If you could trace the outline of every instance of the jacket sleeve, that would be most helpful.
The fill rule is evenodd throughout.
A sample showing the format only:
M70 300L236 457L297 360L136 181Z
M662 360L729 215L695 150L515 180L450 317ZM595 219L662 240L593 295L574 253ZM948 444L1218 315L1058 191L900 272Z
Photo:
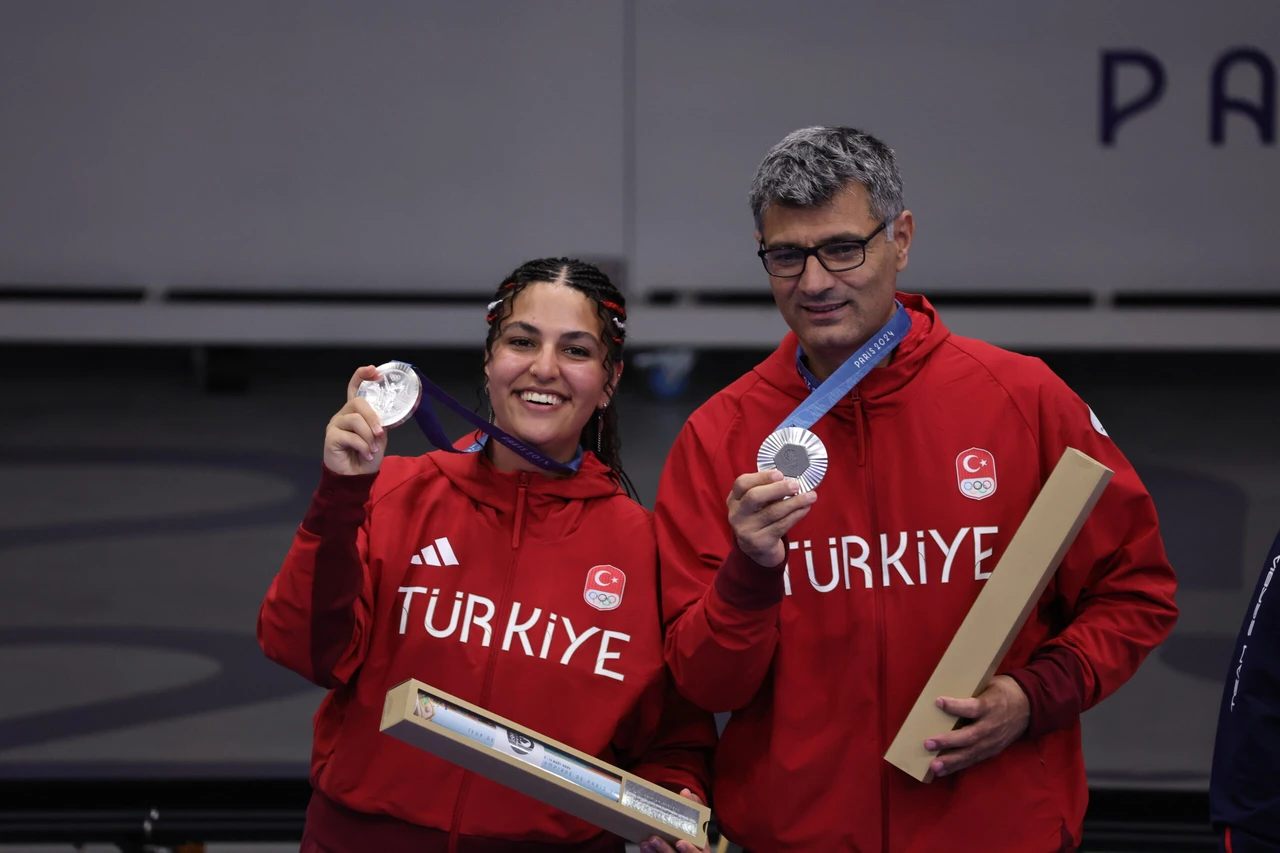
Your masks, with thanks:
M347 683L357 671L367 651L373 604L373 586L367 564L367 502L377 474L348 476L335 474L325 468L309 509L295 536L291 547L260 608L257 629L258 640L267 657L323 687L333 688Z
M1209 790L1211 823L1220 836L1230 831L1233 849L1239 853L1250 851L1280 852L1280 784L1275 769L1280 766L1280 535L1276 536L1256 583L1254 593L1244 614L1225 680L1218 719Z
M687 787L706 804L710 790L710 762L719 737L712 714L695 706L677 690L662 659L664 625L654 526L651 514L645 512L644 547L653 568L647 646L650 650L650 678L628 713L618 722L611 743L620 764L631 772L677 793ZM625 536L633 550L639 550L639 533Z
M726 498L737 475L722 464L717 471L703 437L692 424L686 424L666 459L655 508L663 594L663 611L667 618L666 660L678 689L698 706L712 712L738 710L751 702L767 676L779 636L778 623L784 589L785 561L777 567L760 567L735 546L727 515Z
M1026 667L1007 673L1022 686L1030 701L1031 717L1028 734L1033 737L1073 725L1078 716L1114 692L1134 674L1149 652L1168 636L1178 616L1175 602L1176 578L1165 553L1154 503L1135 471L1089 407L1052 373L1040 388L1038 413L1041 479L1047 479L1066 448L1073 447L1112 469L1115 473L1056 572L1057 592L1067 604L1066 623L1060 633L1038 650Z
M687 787L705 803L709 803L711 760L718 738L713 716L692 704L675 689L671 680L665 674L652 686L650 701L657 710L657 729L636 757L628 761L630 772L677 793ZM632 727L632 721L626 721L620 728L620 737L615 740L615 747L624 750L616 741L631 739L624 730ZM649 715L638 709L637 719Z

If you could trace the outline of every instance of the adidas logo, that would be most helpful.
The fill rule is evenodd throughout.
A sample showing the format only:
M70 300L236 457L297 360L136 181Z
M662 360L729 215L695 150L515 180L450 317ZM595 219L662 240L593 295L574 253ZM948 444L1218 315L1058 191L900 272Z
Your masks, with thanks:
M420 565L441 566L443 560L443 565L460 565L447 538L440 538L435 540L434 544L425 547L411 558L411 564Z

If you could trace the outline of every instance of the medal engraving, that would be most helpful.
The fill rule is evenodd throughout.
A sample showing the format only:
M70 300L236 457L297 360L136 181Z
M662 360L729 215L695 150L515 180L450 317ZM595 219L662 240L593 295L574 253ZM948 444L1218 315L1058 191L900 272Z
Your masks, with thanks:
M828 464L828 456L825 446L815 434L799 427L785 427L774 432L762 444L757 457L758 471L778 470L788 479L798 482L801 486L800 493L814 489L824 477Z
M378 381L363 381L357 391L357 396L367 399L384 428L391 428L402 424L412 416L420 402L422 390L419 378L410 365L403 362L394 361L383 364L377 368L382 377Z

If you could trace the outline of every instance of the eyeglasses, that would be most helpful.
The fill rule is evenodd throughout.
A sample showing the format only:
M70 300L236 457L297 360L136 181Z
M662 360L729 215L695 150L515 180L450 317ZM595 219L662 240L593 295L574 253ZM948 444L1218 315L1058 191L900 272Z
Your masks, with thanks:
M785 247L770 249L761 248L757 253L768 273L776 277L798 277L803 273L809 256L816 256L823 267L830 272L842 272L854 269L862 265L866 258L866 246L878 233L886 228L887 222L882 223L865 238L832 242L809 248Z

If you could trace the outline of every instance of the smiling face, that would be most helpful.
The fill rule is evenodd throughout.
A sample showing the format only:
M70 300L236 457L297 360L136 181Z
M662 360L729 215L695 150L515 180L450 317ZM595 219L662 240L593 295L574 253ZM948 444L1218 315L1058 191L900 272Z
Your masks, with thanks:
M485 371L496 425L555 460L568 462L575 454L583 428L598 409L608 405L621 365L616 366L611 377L604 367L606 348L601 338L602 324L597 308L590 298L572 287L552 282L538 282L527 285L511 299L510 315L501 320L502 325L492 345ZM528 469L533 467L498 442L489 442L495 465L501 470Z
M877 233L866 245L864 263L851 270L835 273L827 271L815 256L808 258L801 276L788 278L769 276L775 302L790 328L796 333L815 373L822 380L875 333L893 314L897 272L905 268L914 227L911 212L905 211L893 222L893 240ZM793 207L773 204L765 211L757 239L765 249L784 247L809 248L835 242L868 238L881 223L870 214L866 189L851 182L826 205L818 207Z

